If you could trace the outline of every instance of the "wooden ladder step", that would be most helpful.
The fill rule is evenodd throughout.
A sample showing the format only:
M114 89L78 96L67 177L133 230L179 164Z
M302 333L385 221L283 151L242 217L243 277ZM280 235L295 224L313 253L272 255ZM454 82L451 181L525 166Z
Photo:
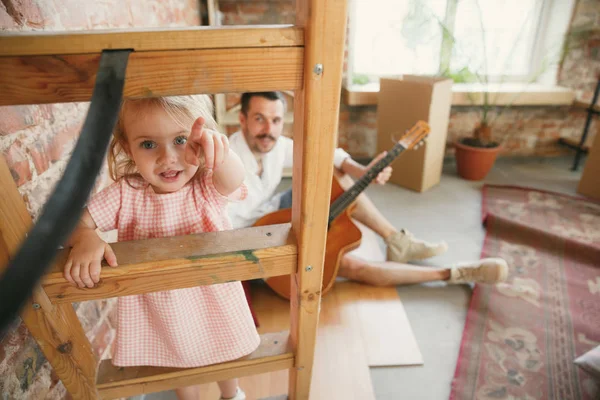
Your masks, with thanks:
M249 48L163 51L132 53L129 58L124 89L124 97L150 97L197 94L262 91L284 89L296 90L302 86L303 72L303 49L295 47L277 48ZM0 57L0 105L19 105L90 101L100 58L100 54L85 54L83 55Z
M3 34L0 38L0 105L40 104L49 103L90 101L102 49L133 49L129 57L124 92L124 97L138 97L276 90L297 90L303 86L304 37L302 28L272 26L253 28L192 28L176 30L83 32L74 34L21 33Z
M0 38L0 56L30 56L68 54L82 54L99 53L103 50L129 48L137 52L171 50L240 48L247 47L285 47L304 46L304 29L291 25L258 25L254 26L204 27L179 28L123 29L65 32L3 32Z
M69 249L61 250L49 274L44 277L42 286L52 303L66 303L138 294L197 286L291 274L296 271L297 261L297 246L291 230L290 223L174 237L111 243L119 264L116 268L105 266L102 270L100 282L93 288L79 288L72 285L63 277L63 269L69 253Z
M205 367L184 369L159 367L115 367L110 360L101 361L97 377L97 389L101 397L105 399L130 396L160 391L192 385L205 383L270 372L292 368L294 364L294 355L289 345L289 331L262 334L260 346L251 354L243 358L229 362L211 365Z

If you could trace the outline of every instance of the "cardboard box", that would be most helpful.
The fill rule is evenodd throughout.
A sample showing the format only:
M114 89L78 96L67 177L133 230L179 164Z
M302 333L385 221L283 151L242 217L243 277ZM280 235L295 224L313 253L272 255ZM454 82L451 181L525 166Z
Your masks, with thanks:
M440 181L444 158L452 95L452 80L445 78L405 75L398 78L381 78L380 83L380 89L377 108L378 154L393 147L394 143L390 137L398 139L419 120L424 120L430 125L431 129L426 141L425 145L416 150L405 151L392 164L393 172L389 182L420 192L427 190Z
M578 187L578 193L595 199L600 200L600 124L595 139L594 137L594 142L589 151Z

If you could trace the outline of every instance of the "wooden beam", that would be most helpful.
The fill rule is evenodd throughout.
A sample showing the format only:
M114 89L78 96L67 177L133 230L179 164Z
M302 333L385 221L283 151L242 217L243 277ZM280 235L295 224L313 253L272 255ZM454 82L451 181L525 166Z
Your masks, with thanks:
M100 365L97 380L97 387L102 398L114 398L154 392L203 383L218 381L292 368L294 359L294 355L289 349L288 341L289 331L274 333L261 334L261 344L253 353L243 358L229 362L197 368L190 368L186 369L142 366L143 367L128 367L122 368L113 366L110 360L103 360Z
M305 28L305 45L304 84L301 90L295 91L294 106L294 149L292 227L298 241L298 268L296 273L291 275L291 317L290 337L296 356L294 367L290 371L289 400L307 400L309 396L321 299L322 278L330 192L333 173L333 157L338 126L343 57L347 16L347 0L322 0L297 0L296 5L296 24Z
M61 251L50 273L45 276L42 286L53 303L65 303L122 296L221 283L233 281L255 279L289 274L295 271L297 259L297 247L290 233L290 224L276 225L175 237L124 242L111 244L120 265L116 268L105 266L102 270L100 282L93 288L79 288L70 284L63 276L63 268L69 253L68 249Z
M6 261L16 253L21 244L32 225L31 217L27 210L22 197L19 192L14 181L11 173L4 157L0 154L0 187L3 187L0 191L0 242ZM6 262L0 264L0 275L7 266Z
M37 288L31 300L27 302L21 316L26 325L71 396L75 399L98 399L94 380L97 370L97 360L92 350L91 345L71 304L51 304L47 296L41 288Z
M260 91L284 89L294 90L301 87L303 75L303 47L282 47L278 48L244 48L134 52L129 58L124 91L125 97L151 97L188 94ZM79 54L74 55L6 57L0 57L0 105L36 104L66 102L90 101L100 58L100 54Z
M131 49L137 52L152 51L214 49L252 47L287 47L304 45L304 35L302 29L291 25L258 25L250 26L167 28L154 28L130 30L105 30L66 32L3 32L0 36L0 57L9 56L20 56L70 54L97 54L106 49Z
M73 308L70 304L60 305L52 305L42 288L37 287L31 299L26 302L21 314L22 319L33 337L72 397L77 399L90 400L98 398L95 388L95 381L97 362L90 345ZM19 193L4 158L0 156L0 220L0 260L4 261L0 266L0 276L6 265L7 261L16 253L22 240L32 225L31 218Z

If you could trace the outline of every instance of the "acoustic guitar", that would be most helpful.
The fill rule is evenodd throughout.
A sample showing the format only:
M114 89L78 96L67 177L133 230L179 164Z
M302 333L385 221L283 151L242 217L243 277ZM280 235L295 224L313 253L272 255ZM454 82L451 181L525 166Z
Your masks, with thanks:
M360 245L362 235L360 230L352 220L351 215L356 198L361 194L383 169L393 162L402 152L419 145L429 133L430 129L429 125L423 121L418 121L408 132L404 134L391 150L345 192L334 175L332 182L324 264L322 287L322 295L326 294L332 287L337 276L340 261L343 255L356 248ZM268 286L283 298L290 299L290 275L282 275L265 279ZM261 226L291 222L291 208L279 210L264 216L257 221L253 226Z

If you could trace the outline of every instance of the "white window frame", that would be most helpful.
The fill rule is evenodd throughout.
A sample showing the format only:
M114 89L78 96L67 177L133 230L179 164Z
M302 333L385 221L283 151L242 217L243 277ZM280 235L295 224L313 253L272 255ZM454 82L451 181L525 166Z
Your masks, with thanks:
M575 0L542 0L541 15L534 39L534 43L530 64L530 71L534 71L541 67L545 55L544 50L547 44L561 41L568 29L573 11ZM367 0L349 0L348 15L349 20L348 39L348 54L345 86L349 88L358 86L352 82L354 75L353 64L353 59L356 30L352 28L352 21L356 20L357 16L355 4L359 1ZM558 66L551 66L537 79L536 83L547 85L555 85ZM447 0L445 23L452 30L457 6L459 0ZM491 83L498 83L502 80L508 84L528 83L529 76L513 76L508 79L499 77L489 76L487 80ZM449 54L444 55L445 51L450 53L446 43L442 42L440 60L440 68L447 60L449 63ZM378 87L379 77L369 76L371 82L367 86Z

